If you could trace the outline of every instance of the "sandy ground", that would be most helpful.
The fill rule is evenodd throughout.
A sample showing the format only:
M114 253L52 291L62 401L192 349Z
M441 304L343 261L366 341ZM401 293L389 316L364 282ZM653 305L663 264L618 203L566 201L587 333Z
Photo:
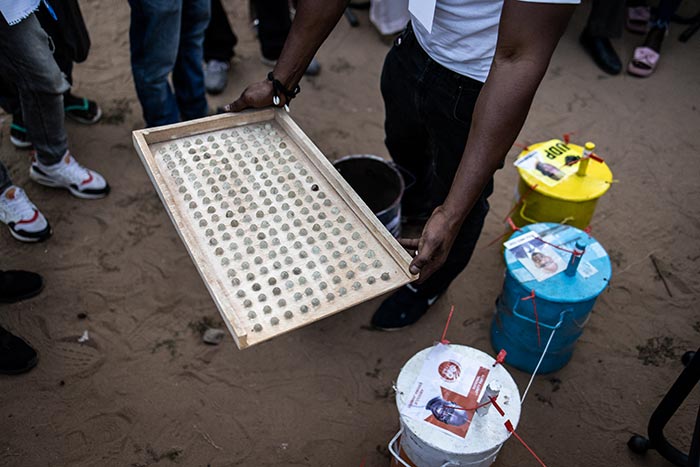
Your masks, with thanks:
M377 300L241 352L229 338L217 348L203 345L195 328L207 321L219 322L217 310L169 220L132 145L130 131L143 125L129 70L127 2L84 0L82 6L94 41L90 59L76 68L76 92L99 100L107 113L102 123L89 128L68 124L71 146L78 159L106 174L114 189L105 201L84 201L29 183L27 153L15 150L9 142L9 120L4 121L1 153L13 176L51 220L56 234L43 245L24 245L12 240L6 230L0 233L0 266L41 271L48 285L39 298L0 309L0 323L34 343L41 355L39 367L22 377L0 377L0 466L231 466L360 466L387 466L386 444L399 427L391 386L404 362L438 338L451 303L458 309L448 338L492 353L488 331L504 268L498 248L485 246L504 229L501 220L510 207L517 175L510 162L499 173L485 232L470 267L419 324L400 333L382 334L365 329ZM602 75L576 43L589 7L581 6L561 43L519 140L533 143L576 130L576 139L595 141L619 180L601 201L592 225L594 235L606 246L614 262L613 282L598 303L570 364L557 373L536 379L518 430L548 466L666 466L655 452L642 459L628 452L625 443L632 432L644 431L650 413L681 370L680 355L700 343L700 260L700 204L697 137L700 124L700 34L686 45L668 39L658 73L648 80ZM362 26L353 30L343 19L319 54L324 70L318 78L301 82L303 92L294 104L293 116L330 159L351 153L387 154L383 144L383 109L377 83L386 47L361 12ZM214 105L229 102L249 81L265 76L241 0L226 5L241 40L227 93L209 101ZM668 428L669 437L687 449L700 396L698 387ZM498 466L537 465L521 446L510 440L497 461ZM628 34L615 44L623 57L628 57L640 38ZM668 293L650 259L653 254L670 289ZM513 375L523 388L529 376L514 369ZM76 342L85 329L92 336L86 345Z

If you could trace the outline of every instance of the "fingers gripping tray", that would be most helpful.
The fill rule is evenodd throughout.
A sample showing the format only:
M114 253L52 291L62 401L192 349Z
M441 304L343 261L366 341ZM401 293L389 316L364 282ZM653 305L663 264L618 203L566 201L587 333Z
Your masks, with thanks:
M193 121L132 132L134 144L166 209L239 348L247 347L308 324L388 292L414 279L408 271L410 257L286 112L275 109L213 116Z

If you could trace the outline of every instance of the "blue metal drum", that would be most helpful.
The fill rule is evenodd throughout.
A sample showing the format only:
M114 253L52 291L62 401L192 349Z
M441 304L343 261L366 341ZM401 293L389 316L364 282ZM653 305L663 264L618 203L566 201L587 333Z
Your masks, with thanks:
M497 353L501 348L507 351L506 363L527 372L533 373L548 341L549 346L537 373L547 373L561 369L571 359L576 342L582 333L597 298L607 287L611 277L611 263L608 255L600 244L585 232L574 227L550 223L539 223L526 226L512 235L511 240L533 230L547 242L567 250L553 249L569 265L567 269L539 282L511 250L505 250L506 271L503 290L496 303L496 310L491 329L492 344ZM583 254L574 257L571 252L578 248Z

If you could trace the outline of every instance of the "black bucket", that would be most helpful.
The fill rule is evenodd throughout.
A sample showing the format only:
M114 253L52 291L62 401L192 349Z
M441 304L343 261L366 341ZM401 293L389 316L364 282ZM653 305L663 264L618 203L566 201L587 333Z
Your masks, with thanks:
M392 163L374 155L350 155L342 158L334 162L335 168L368 206L394 237L399 237L401 229L401 206L400 202L405 189L404 179L399 171Z

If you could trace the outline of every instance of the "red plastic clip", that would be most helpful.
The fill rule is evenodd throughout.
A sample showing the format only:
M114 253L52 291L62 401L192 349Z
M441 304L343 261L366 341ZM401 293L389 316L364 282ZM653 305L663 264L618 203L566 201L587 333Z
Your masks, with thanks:
M453 315L455 309L454 305L452 305L445 325L440 341L440 343L446 345L450 344L450 341L446 339L446 335Z
M529 145L520 143L516 141L516 142L513 143L513 146L517 147L524 151L528 151L529 149Z
M577 134L577 131L571 131L563 134L563 139L566 144L569 144L571 139L571 136Z
M492 366L494 367L498 364L502 365L505 360L507 353L505 349L501 349L497 355L496 360Z
M514 232L516 231L520 231L520 228L516 226L511 218L512 217L507 217L507 219L506 220L510 227Z
M508 418L504 423L505 428L525 447L528 451L539 463L543 467L547 467L544 463L537 455L525 442L519 435L515 430L511 421ZM496 401L495 397L489 397L492 404L501 416L505 417L505 413Z

